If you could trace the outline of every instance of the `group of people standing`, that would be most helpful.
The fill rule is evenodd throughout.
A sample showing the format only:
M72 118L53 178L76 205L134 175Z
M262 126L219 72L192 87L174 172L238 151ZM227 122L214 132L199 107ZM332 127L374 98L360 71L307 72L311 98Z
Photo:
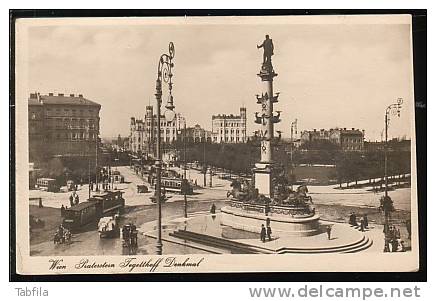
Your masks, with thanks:
M367 230L369 225L368 223L368 219L367 214L362 215L360 218L358 223L358 218L354 211L350 214L349 223L349 224L356 227L357 226L361 232L364 232L366 228Z
M79 197L77 193L75 192L77 191L73 191L69 198L70 204L71 207L75 205L79 204Z
M401 236L400 229L395 227L396 226L391 226L385 225L383 232L385 235L385 245L384 252L403 252L405 251L405 247L404 242L405 241L401 240Z
M67 242L68 244L71 240L71 233L68 229L64 228L62 224L60 224L54 236L54 244L62 244Z

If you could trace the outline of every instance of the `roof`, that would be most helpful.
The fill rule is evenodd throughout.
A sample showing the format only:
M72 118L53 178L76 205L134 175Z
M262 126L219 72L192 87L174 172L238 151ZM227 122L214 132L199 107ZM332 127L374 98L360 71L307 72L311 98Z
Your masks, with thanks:
M51 181L55 181L55 179L51 178L39 178L36 180L44 180Z
M75 205L65 210L77 211L80 211L88 207L93 206L97 203L94 201L87 201L80 203L77 205Z
M73 95L40 95L40 99L39 102L36 94L30 94L28 105L40 105L44 104L53 105L67 105L90 106L94 106L101 107L101 105L95 102L85 98L81 94L72 96Z

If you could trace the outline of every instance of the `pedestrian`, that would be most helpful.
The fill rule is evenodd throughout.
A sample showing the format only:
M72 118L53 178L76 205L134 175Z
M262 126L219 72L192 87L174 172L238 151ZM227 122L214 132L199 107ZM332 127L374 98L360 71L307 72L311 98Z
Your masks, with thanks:
M368 229L368 225L369 226L367 214L364 214L363 221L364 219L364 225L365 229Z
M390 243L388 238L386 236L385 241L384 248L383 252L390 252Z
M360 220L360 231L362 232L366 231L364 230L365 228L364 220L362 217Z
M65 208L63 204L62 205L60 209L61 211L61 217L64 217L65 212Z
M402 240L400 240L399 245L401 249L398 251L403 252L407 251L406 250L404 243L404 241Z
M264 225L263 223L261 227L260 238L262 242L265 242L266 234L266 230Z
M408 234L408 239L411 239L411 220L406 220L406 227Z
M331 225L327 225L326 231L328 238L329 241L331 238L331 234L332 226Z
M215 214L216 210L216 207L214 203L213 203L211 207L210 212L211 214Z
M61 241L61 243L64 243L64 229L62 225L63 224L59 225L58 230L59 237Z
M75 205L78 205L79 203L79 198L78 194L75 193L74 200Z
M268 216L268 214L270 211L270 207L269 202L266 202L265 205L265 215Z
M269 225L267 225L267 236L269 241L273 240L272 239L271 237L272 231L271 226Z
M394 228L394 235L395 239L400 239L401 237L400 229L395 227Z
M69 198L70 203L70 207L74 206L74 197L72 193Z
M392 242L392 252L397 252L398 250L398 240L396 239L392 239L391 244Z

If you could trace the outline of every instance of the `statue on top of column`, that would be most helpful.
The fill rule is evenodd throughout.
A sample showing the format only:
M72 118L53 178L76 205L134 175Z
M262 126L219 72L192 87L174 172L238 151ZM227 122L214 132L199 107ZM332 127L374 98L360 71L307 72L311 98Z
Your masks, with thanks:
M263 66L266 66L272 69L272 65L271 58L273 54L274 56L274 47L272 39L269 38L269 35L267 35L266 34L265 39L261 45L257 45L257 47L258 49L263 47L264 51L263 56Z

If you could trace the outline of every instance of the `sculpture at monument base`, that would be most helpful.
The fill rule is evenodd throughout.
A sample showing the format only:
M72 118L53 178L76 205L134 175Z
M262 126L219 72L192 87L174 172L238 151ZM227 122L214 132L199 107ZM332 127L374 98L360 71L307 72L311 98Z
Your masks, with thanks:
M233 201L251 205L265 206L269 209L263 211L266 213L275 212L275 206L279 206L280 210L276 211L277 213L292 212L292 215L307 216L311 216L315 215L315 210L311 196L307 195L308 189L306 185L300 185L294 192L290 189L285 178L283 176L274 178L275 181L273 189L273 196L269 198L262 194L259 194L253 183L245 179L233 180L231 185L232 189L227 192L227 197Z

